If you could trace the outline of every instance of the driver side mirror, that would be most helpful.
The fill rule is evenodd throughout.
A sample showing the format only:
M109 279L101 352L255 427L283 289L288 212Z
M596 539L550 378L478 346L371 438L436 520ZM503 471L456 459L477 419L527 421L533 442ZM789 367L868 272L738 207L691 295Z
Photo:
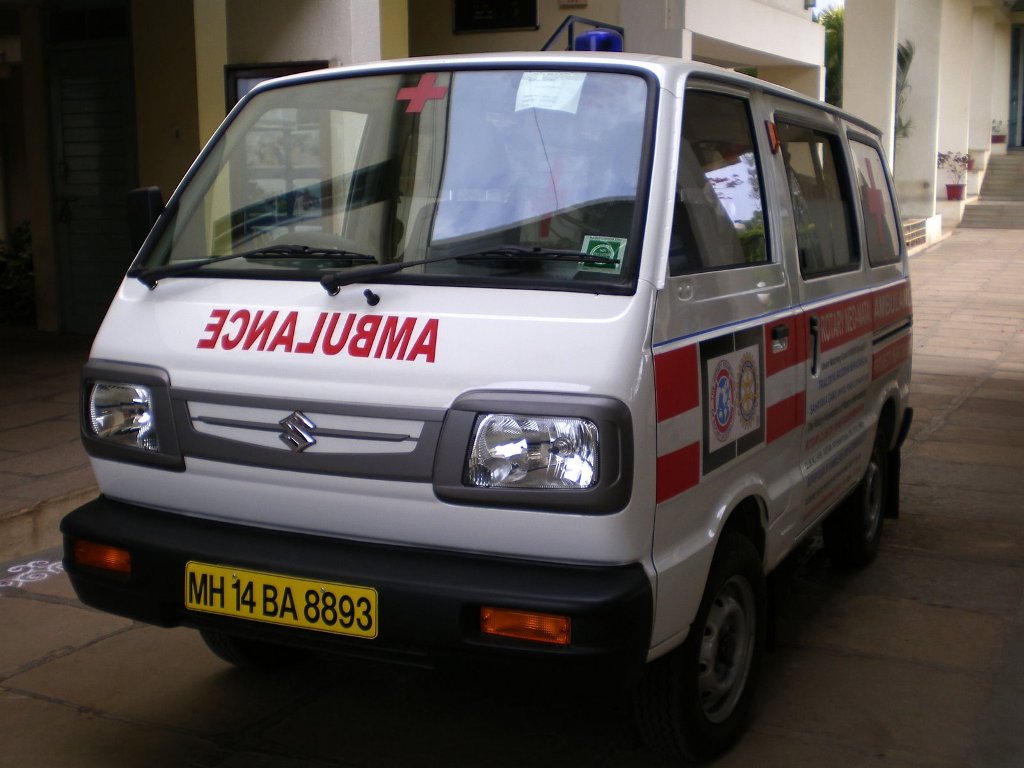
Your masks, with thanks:
M129 192L127 199L127 214L130 242L133 255L138 253L148 234L164 209L163 197L160 188L154 186L136 189Z

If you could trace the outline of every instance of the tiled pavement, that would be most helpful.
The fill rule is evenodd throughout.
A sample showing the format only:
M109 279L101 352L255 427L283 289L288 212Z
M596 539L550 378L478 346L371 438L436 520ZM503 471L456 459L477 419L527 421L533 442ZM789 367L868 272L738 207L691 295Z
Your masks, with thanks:
M87 358L91 339L38 332L30 329L0 328L0 563L58 543L57 523L65 513L96 493L93 475L79 439L78 416L79 371Z

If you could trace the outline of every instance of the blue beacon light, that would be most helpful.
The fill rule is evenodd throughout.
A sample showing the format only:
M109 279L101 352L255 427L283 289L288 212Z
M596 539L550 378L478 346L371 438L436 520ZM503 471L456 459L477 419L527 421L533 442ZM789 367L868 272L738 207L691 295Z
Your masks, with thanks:
M611 29L599 28L576 35L573 45L575 51L582 51L619 52L623 52L623 39L622 35Z

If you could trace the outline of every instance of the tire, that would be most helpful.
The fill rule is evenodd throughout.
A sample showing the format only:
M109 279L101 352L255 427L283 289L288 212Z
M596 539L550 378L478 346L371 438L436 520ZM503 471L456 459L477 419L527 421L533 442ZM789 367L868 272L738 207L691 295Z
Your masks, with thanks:
M240 637L209 629L199 629L200 634L205 644L216 656L237 667L255 669L273 669L297 663L306 655L304 651L288 647Z
M824 521L822 529L826 551L835 565L846 568L861 568L871 563L876 557L880 544L887 504L890 497L888 486L889 475L884 436L881 432L876 440L864 475L853 493Z
M635 697L635 709L640 733L649 747L667 756L693 762L708 760L722 753L736 742L747 725L764 647L767 609L766 585L761 558L753 544L745 536L730 534L723 537L716 552L699 609L686 640L680 647L648 665Z

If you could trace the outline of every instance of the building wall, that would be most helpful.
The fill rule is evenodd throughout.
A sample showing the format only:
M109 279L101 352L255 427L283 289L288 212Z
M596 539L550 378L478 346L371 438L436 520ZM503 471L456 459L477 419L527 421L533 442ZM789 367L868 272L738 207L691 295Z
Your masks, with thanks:
M381 59L395 59L409 56L409 19L408 0L380 0L381 36Z
M142 186L159 185L167 196L175 188L196 155L200 144L196 71L197 64L192 3L179 0L133 0L131 8L133 37L137 138L139 150L139 181Z
M763 78L819 98L824 92L824 29L811 21L811 12L803 8L803 0L590 0L583 9L561 9L556 2L538 2L540 30L453 34L451 0L417 0L409 3L410 49L412 55L539 50L566 16L572 14L623 26L627 51L677 56L732 67L754 67ZM565 49L561 39L553 49Z
M882 131L882 143L890 162L893 154L893 129L895 113L895 94L897 27L897 15L896 0L859 0L846 9L844 23L844 71L848 68L856 70L857 76L843 79L843 107L876 126ZM857 60L850 60L856 54Z
M261 0L257 3L250 0L227 0L228 55L230 64L284 62L310 60L327 60L333 66L360 63L379 59L381 50L380 7L378 0Z
M197 105L200 144L205 144L216 130L225 115L224 67L227 62L227 13L226 0L202 0L193 4L196 58Z
M910 120L910 135L896 144L895 153L894 174L902 215L912 217L929 217L934 214L937 170L940 55L940 36L941 14L935 13L936 0L900 0L897 39L911 42L916 50L907 76L910 88L904 108L906 118Z
M539 29L495 32L453 33L453 5L452 0L409 0L410 53L417 56L439 54L492 52L497 51L538 51L568 15L577 15L612 24L620 24L619 0L590 0L585 8L573 9L561 9L556 1L542 0L538 3L538 15ZM626 28L627 47L630 47L630 30ZM557 50L565 47L563 42L552 47ZM653 5L655 0L645 0Z

